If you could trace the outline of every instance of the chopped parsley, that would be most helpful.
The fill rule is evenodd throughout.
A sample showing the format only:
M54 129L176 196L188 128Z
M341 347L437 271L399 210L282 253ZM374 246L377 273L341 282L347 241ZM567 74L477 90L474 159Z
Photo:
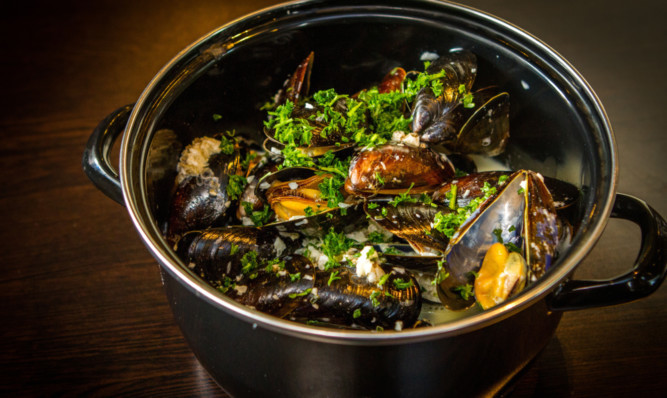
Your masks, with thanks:
M378 298L381 294L382 293L378 290L374 290L369 297L374 307L378 307L380 304L380 302Z
M378 231L374 231L369 233L367 238L367 242L376 243L384 243L386 239L382 232Z
M401 278L397 278L392 281L394 286L395 287L400 290L404 290L410 287L414 286L413 281L411 280L405 281Z
M278 258L276 258L266 263L266 265L264 269L267 273L273 272L278 273L283 270L284 270L285 266L285 263ZM291 280L294 281L294 279Z
M212 117L214 121L218 121L222 119L222 116L219 114L213 114Z
M328 260L325 264L325 270L329 270L340 265L336 259L338 258L356 244L356 241L346 237L344 232L336 233L333 227L331 227L328 233L320 240L321 244L321 250L328 258Z
M330 208L334 208L338 207L338 204L343 202L345 198L342 192L342 188L345 183L345 179L338 176L332 175L332 176L324 178L322 182L318 186L318 187L322 195L321 198L327 201L327 206Z
M507 242L506 244L505 242L505 246L509 252L515 252L521 254L522 254L522 250L518 246L511 242Z
M339 271L332 271L330 275L327 284L328 286L332 286L331 285L335 280L339 280L342 278L338 276Z
M265 204L263 205L262 210L256 212L253 208L252 203L243 201L242 204L247 217L248 216L255 226L261 226L269 222L272 216L272 212L270 207Z
M226 188L227 194L231 200L236 200L242 195L246 185L248 184L246 178L240 175L230 175L228 181Z
M252 161L259 157L259 156L260 155L253 151L247 153L246 154L241 162L241 166L242 170L248 170Z
M248 274L258 269L259 265L257 258L257 252L253 251L248 251L250 252L245 253L241 260L242 269L241 270L243 274Z
M425 193L422 193L419 198L419 201L424 204L426 205L430 205L432 207L437 207L437 206L433 201L432 197Z
M290 272L289 276L292 283L293 282L297 281L301 279L301 274L302 273L298 272L294 274L291 274Z
M293 293L288 295L289 298L292 299L299 297L302 297L307 295L311 292L312 288L309 288L299 293Z
M390 274L384 274L380 279L378 283L378 286L383 286L386 282L390 276Z
M361 315L361 310L362 309L358 308L354 310L353 314L353 318L355 319L360 317Z
M493 233L496 238L497 242L502 244L503 242L502 235L501 237L502 231L502 230L498 228L493 230Z
M472 285L468 284L464 285L453 287L453 291L459 294L463 299L467 301L472 295Z
M224 154L229 155L233 154L236 148L236 138L234 137L235 133L234 131L228 132L220 137L221 142L219 148L220 148L220 152Z
M438 270L434 279L431 284L437 285L441 283L450 276L449 272L446 270L444 266L446 262L446 258L442 258L442 259L437 261L437 268Z
M457 206L456 197L457 199L457 185L453 183L450 189L446 194L445 196L448 201L449 199L449 208L453 210L456 210Z
M414 184L415 183L411 183L410 187L408 188L406 192L402 193L397 196L394 197L389 203L395 207L396 207L401 203L415 203L418 201L417 198L413 198L409 193L412 188L413 188ZM385 215L386 217L386 214L382 214Z
M376 180L379 185L383 185L385 184L385 180L384 179L379 172L376 171L374 175L375 180Z
M464 84L461 84L458 88L459 93L463 95L461 101L465 109L466 108L474 108L475 106L474 102L473 101L473 94L467 91L467 90Z
M383 249L383 254L388 254L399 255L403 253L395 247L391 246L389 246Z
M230 289L235 287L235 283L234 282L230 277L226 276L225 276L221 279L223 280L218 281L218 286L215 288L219 291L223 293L227 293Z
M481 189L484 195L473 199L464 207L458 207L453 211L447 213L437 212L434 218L433 228L439 231L449 238L453 236L462 224L478 209L480 205L492 196L496 194L497 191L495 187L491 187L489 183L486 181Z

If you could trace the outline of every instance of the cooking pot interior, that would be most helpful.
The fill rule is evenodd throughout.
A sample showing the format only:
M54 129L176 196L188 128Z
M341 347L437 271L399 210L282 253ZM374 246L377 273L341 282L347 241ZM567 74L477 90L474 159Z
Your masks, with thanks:
M473 88L496 85L509 92L511 104L510 140L508 150L494 160L511 169L526 168L572 183L582 191L582 198L569 215L578 227L573 244L585 234L605 197L609 195L614 172L612 143L603 114L585 84L576 77L567 64L556 59L547 48L515 28L492 22L484 15L441 4L422 3L418 6L392 7L379 4L373 6L305 7L298 13L283 9L248 19L214 33L198 43L175 60L146 96L143 109L137 110L139 127L136 140L149 156L135 155L146 161L131 163L138 170L128 174L145 176L145 184L140 180L133 182L145 193L147 216L159 232L164 224L179 151L195 137L231 130L262 142L262 123L267 114L259 108L273 96L296 66L311 51L315 52L315 60L311 80L311 91L335 87L339 93L352 93L375 84L394 67L401 66L407 70L423 70L423 57L431 53L442 54L459 48L471 50L478 57L478 75ZM560 247L560 258L565 257L568 248Z

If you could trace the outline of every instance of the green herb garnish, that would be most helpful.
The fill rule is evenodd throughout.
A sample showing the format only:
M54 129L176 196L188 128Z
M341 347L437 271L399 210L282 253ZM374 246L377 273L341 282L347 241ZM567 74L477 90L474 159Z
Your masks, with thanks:
M384 274L380 279L378 282L378 286L383 286L386 282L390 276L390 274Z
M312 288L309 288L299 293L293 293L288 295L289 298L292 299L299 297L305 296L309 294L311 292Z
M401 278L397 278L392 281L394 286L395 287L400 290L404 290L410 287L414 286L413 281L411 280L405 281Z
M464 300L468 300L471 297L472 293L472 285L468 284L464 285L453 287L453 291L459 294Z
M243 201L242 204L246 214L251 220L255 226L261 226L265 224L271 219L272 213L270 206L264 204L261 211L254 211L252 203Z
M378 307L380 304L380 302L378 298L381 294L381 292L377 290L372 292L369 298L370 298L372 303L374 307Z
M227 184L226 191L228 195L231 200L236 200L242 195L246 185L248 184L246 178L240 175L230 175Z
M338 276L339 271L332 271L330 275L327 284L328 286L332 286L330 285L336 280L338 280L342 278Z

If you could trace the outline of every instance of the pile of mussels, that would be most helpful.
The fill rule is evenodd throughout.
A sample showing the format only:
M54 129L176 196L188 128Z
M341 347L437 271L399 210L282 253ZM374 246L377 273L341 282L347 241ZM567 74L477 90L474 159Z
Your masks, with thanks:
M503 153L509 138L509 94L494 86L472 90L477 68L476 56L467 50L432 58L421 72L393 68L378 84L350 95L337 93L333 88L308 95L314 55L309 53L266 107L265 141L259 145L228 131L212 137L197 138L182 151L165 234L179 256L196 273L231 299L265 313L299 322L340 328L394 330L431 325L421 312L423 304L444 306L447 310L488 309L508 299L542 276L553 262L564 224L556 212L577 200L577 188L529 170L477 172L471 154L493 156Z

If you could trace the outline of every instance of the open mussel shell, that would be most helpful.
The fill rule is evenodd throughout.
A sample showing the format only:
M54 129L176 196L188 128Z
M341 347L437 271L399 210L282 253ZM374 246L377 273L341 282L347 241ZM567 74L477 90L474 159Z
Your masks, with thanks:
M437 212L449 213L451 209L438 205L433 205L416 202L404 202L393 205L387 197L374 199L365 203L364 210L371 219L386 230L407 241L414 250L420 253L436 251L444 252L447 247L449 240L444 234L432 228L434 218Z
M367 150L360 151L352 160L349 171L349 175L345 183L345 191L353 195L368 196L380 194L385 195L396 195L409 191L415 194L432 191L455 175L454 167L444 154L440 154L428 148L408 146L400 143L390 143Z
M474 274L479 270L483 258L491 245L497 241L493 231L500 229L503 241L512 243L519 246L520 235L523 225L525 202L525 195L518 194L524 182L523 174L517 173L516 177L511 179L496 196L488 199L468 218L451 239L450 244L445 253L446 262L443 269L439 273L447 272L447 276L439 275L438 293L443 304L448 308L455 310L465 309L474 304L475 300L473 294L466 294L465 287L472 287L474 280Z
M489 87L473 92L474 107L466 108L463 104L459 104L451 113L456 125L461 123L454 141L445 145L446 148L453 152L465 154L478 154L490 156L495 156L504 152L509 138L510 127L509 123L510 101L508 92L499 92L496 87Z
M527 172L527 186L525 190L526 204L527 202L524 227L524 240L523 253L529 268L528 276L530 281L533 282L542 276L550 267L555 256L559 237L557 216L552 197L540 174L532 172Z
M255 192L257 196L265 202L270 204L275 211L283 200L292 203L296 203L301 207L310 207L315 214L311 215L300 215L284 219L279 218L267 225L282 231L296 232L309 236L321 236L327 233L332 226L345 232L350 232L364 219L362 206L351 197L345 202L339 203L337 207L329 208L326 200L315 200L304 198L310 194L319 196L318 183L318 178L327 176L315 169L303 167L293 167L279 170L273 173L268 174L260 180ZM271 190L278 186L284 187L286 191L273 195ZM309 181L305 187L309 192L299 192L305 181Z
M497 242L499 234L503 243L521 248L529 268L529 276L531 281L541 276L550 265L558 242L557 221L552 199L540 175L531 171L521 170L512 174L506 183L500 187L495 195L488 199L468 218L451 239L445 254L446 262L438 278L441 282L438 286L438 293L444 305L452 309L461 309L466 308L474 303L470 295L460 293L473 285L476 272L480 269L483 259L490 246Z

